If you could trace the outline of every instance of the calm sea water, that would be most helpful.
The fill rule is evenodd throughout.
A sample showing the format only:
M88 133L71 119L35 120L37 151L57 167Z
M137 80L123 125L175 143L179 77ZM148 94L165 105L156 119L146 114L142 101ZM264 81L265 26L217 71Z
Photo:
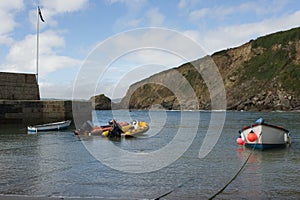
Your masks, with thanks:
M111 141L98 136L83 136L79 138L73 135L73 130L58 132L45 132L34 135L28 135L25 127L13 125L1 125L0 134L0 198L4 199L10 197L54 197L77 198L128 199L154 199L163 195L162 199L208 199L218 192L233 178L245 162L252 150L239 147L235 141L241 128L252 123L258 118L263 117L266 122L282 126L290 130L292 138L292 144L291 148L263 151L254 151L245 167L229 186L214 199L300 199L300 113L294 112L227 112L224 127L220 136L212 150L204 159L198 157L200 147L207 132L211 117L211 112L141 111L116 111L112 113L108 111L97 111L94 115L94 122L98 124L106 124L112 117L120 121L129 121L136 119L147 121L150 125L150 129L143 138L124 139ZM102 149L109 143L120 149L134 153L150 153L164 148L175 138L176 134L190 135L196 129L197 134L188 148L181 156L172 163L163 168L153 171L142 173L135 173L120 171L113 169L96 156L95 152L112 152L104 159L122 164L122 158L110 149ZM162 161L159 156L151 163L140 161L143 169L147 169L151 166L158 166ZM179 143L173 151L183 148ZM215 120L215 124L221 123ZM130 165L126 168L135 167Z

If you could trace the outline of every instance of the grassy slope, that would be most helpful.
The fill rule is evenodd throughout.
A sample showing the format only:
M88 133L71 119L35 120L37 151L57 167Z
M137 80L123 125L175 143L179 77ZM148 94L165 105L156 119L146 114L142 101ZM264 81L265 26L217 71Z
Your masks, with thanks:
M261 37L237 48L225 50L215 53L212 57L216 63L224 80L227 92L227 96L229 104L234 104L243 99L245 100L253 98L258 92L265 93L261 98L266 98L266 94L271 93L274 97L270 98L273 102L277 97L279 91L284 91L284 94L293 95L293 99L300 99L300 28L296 28L288 31L284 31ZM132 108L148 108L153 104L161 104L163 101L166 105L167 99L175 100L170 97L173 95L167 88L163 89L162 87L155 84L151 84L143 87L137 90L133 86L128 94L134 94L125 98L130 99L130 104ZM199 102L205 104L210 104L209 94L206 86L201 76L189 62L176 68L175 69L187 79L197 94ZM144 80L143 81L168 79L170 74L168 70ZM178 86L184 90L186 86L179 81ZM234 81L229 80L229 76L234 77ZM267 109L271 109L273 105L268 105ZM201 62L200 59L192 63ZM143 84L142 80L137 84ZM207 108L206 105L201 108Z

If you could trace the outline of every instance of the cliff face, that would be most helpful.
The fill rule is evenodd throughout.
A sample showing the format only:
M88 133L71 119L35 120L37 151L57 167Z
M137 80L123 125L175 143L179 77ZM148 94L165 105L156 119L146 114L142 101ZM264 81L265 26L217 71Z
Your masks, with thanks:
M300 27L289 31L281 32L259 38L240 47L233 49L217 53L212 56L222 75L224 83L226 87L228 109L241 110L300 110L300 64L299 59L300 51L299 47L300 43Z
M225 50L216 53L211 56L219 71L222 77L226 92L227 109L236 110L300 110L300 28L296 28L291 30L276 33L253 40L239 47ZM183 65L176 68L159 73L132 85L123 99L120 106L124 108L137 109L163 108L164 109L211 109L211 103L210 94L203 78L199 72L210 68L207 57ZM190 87L194 92L197 98L187 95L180 93L190 94L189 89Z

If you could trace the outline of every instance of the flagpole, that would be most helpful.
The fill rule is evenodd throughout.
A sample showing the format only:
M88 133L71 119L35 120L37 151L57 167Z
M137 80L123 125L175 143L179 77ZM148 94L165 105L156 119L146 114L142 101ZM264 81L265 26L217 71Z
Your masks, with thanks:
M36 80L38 85L38 70L39 58L38 60L39 56L39 9L37 9L37 32L36 36L37 34L36 42L37 40L36 45L37 43L36 52Z

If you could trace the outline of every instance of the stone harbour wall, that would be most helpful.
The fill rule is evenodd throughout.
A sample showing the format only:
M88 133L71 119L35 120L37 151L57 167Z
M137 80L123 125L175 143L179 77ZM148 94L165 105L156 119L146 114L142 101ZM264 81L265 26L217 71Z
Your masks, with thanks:
M18 124L31 125L48 123L66 120L71 120L78 126L82 125L85 122L92 119L92 108L90 102L73 102L70 100L7 100L0 100L0 124ZM75 110L76 114L74 119L73 112Z
M0 100L40 100L39 87L37 83L35 74L14 73L0 72Z
M34 74L10 73L0 72L0 125L7 124L14 124L31 125L48 123L66 120L72 120L76 125L80 125L87 121L92 119L92 108L90 102L75 101L67 100L40 100L39 87Z
M47 123L64 120L72 119L72 101L50 101L28 100L0 100L0 123L11 124L36 124Z

